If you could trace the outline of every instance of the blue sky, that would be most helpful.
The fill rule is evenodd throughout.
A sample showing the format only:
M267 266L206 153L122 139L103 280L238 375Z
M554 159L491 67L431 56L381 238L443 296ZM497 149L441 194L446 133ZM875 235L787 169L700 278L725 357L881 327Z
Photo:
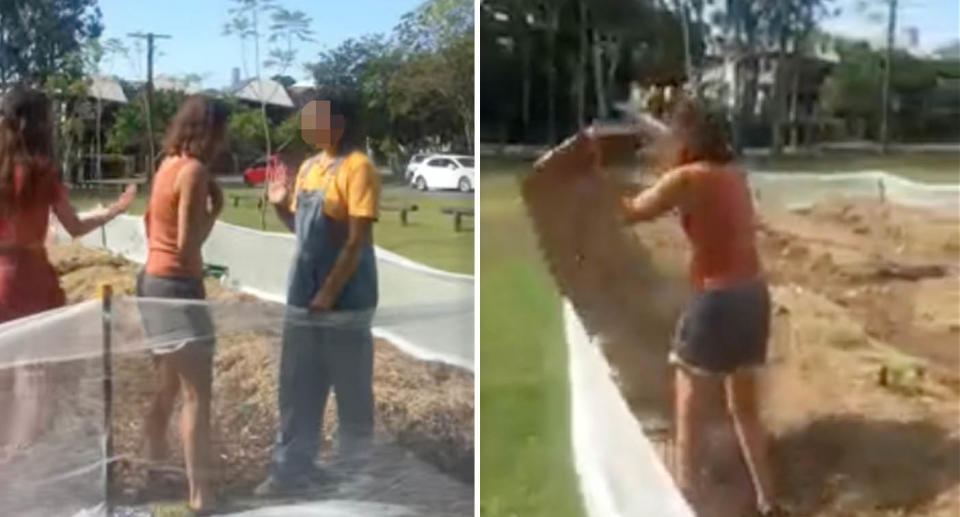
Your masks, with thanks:
M193 72L205 76L203 87L222 87L230 82L231 68L240 66L241 56L237 38L221 36L231 3L227 0L174 0L156 1L100 0L106 38L117 37L130 44L127 33L140 30L173 35L172 39L160 41L158 47L162 53L156 60L154 73L178 76ZM390 31L404 14L419 5L422 0L279 0L280 4L290 9L302 10L312 17L316 42L301 44L297 58L300 63L314 60L319 51L335 46L345 39L370 33ZM931 50L958 37L960 30L960 2L956 0L900 0L898 25L902 28L913 26L919 28L921 49ZM857 0L833 0L842 10L841 16L823 23L827 29L841 34L883 42L885 22L872 21L856 9ZM130 79L142 79L145 72L145 58L141 55L137 66L120 57L104 63L105 72ZM301 65L288 73L299 80L310 80ZM885 0L865 0L877 6L875 10L884 13ZM253 59L251 50L247 59L251 75Z
M919 31L919 48L928 51L933 50L960 37L960 0L899 0L897 24L901 30L907 27L917 27ZM824 24L827 29L846 35L861 38L880 43L885 42L886 32L886 0L867 0L872 10L883 14L883 18L878 22L857 11L858 0L834 0L833 4L840 7L843 11L840 17L828 20Z
M158 41L158 50L164 53L155 59L154 73L178 76L193 73L205 76L203 87L221 87L229 84L232 68L241 65L240 45L238 38L222 36L222 27L229 17L228 10L232 3L226 0L99 0L104 26L104 39L116 37L132 47L132 40L126 36L129 32L148 31L172 35L172 39ZM335 46L345 39L370 33L390 31L399 21L402 15L418 6L422 0L278 0L279 4L291 10L302 10L313 18L314 42L300 45L297 57L299 63L313 61L321 50ZM129 79L143 79L146 69L144 53L137 67L120 57L104 62L104 72ZM301 81L309 79L301 65L287 73ZM252 47L246 60L253 75ZM261 43L261 55L266 56L265 45Z

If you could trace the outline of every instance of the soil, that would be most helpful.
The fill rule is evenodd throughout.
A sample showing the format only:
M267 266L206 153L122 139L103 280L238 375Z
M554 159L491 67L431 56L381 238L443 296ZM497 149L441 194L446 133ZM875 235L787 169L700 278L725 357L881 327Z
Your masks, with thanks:
M828 200L801 212L763 212L758 243L774 301L770 364L762 375L763 415L773 435L772 451L781 500L798 516L900 516L953 517L960 512L960 223L956 217L874 202ZM609 339L604 346L625 397L671 464L670 422L670 371L663 360L673 327L672 319L645 320L649 345ZM710 414L704 416L705 457L712 489L698 509L700 515L746 515L753 497L725 410L720 384L713 395ZM669 219L635 227L640 242L653 253L652 261L678 294L685 292L686 244L677 222ZM670 295L660 303L670 305L665 312L675 315L681 308ZM652 358L664 366L652 376L647 364Z
M374 379L377 440L369 473L378 478L348 496L409 506L426 515L462 515L472 513L474 425L474 385L472 373L453 366L416 360L382 339L375 340ZM218 327L214 373L213 436L217 462L219 492L228 498L243 498L264 478L276 432L277 364L279 353L279 333L276 328L253 332L232 332ZM128 504L167 499L183 499L185 488L176 408L168 431L172 467L181 471L168 486L148 485L143 460L143 419L156 386L154 369L149 352L117 355L114 368L114 446L117 455L123 457L116 466L116 491ZM50 254L70 304L93 298L101 284L111 284L115 295L133 295L137 265L107 253L71 245L51 245ZM337 424L336 405L332 396L326 411L322 454L327 462L334 462ZM250 296L228 290L212 278L205 282L209 301L263 303Z

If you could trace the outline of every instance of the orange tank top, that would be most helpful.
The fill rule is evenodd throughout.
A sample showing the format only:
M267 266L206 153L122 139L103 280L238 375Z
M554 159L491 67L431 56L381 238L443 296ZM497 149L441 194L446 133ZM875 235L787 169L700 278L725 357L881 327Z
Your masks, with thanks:
M167 158L154 175L148 208L144 217L148 240L148 256L145 268L147 273L156 276L200 278L203 274L203 261L200 251L186 255L178 246L178 227L179 193L176 187L176 182L180 169L187 163L188 157Z
M745 174L733 165L719 166L703 163L689 165L687 177L692 190L690 201L681 210L682 224L693 250L690 266L690 275L693 286L699 290L725 287L760 275L760 265L755 243L754 215L752 201Z

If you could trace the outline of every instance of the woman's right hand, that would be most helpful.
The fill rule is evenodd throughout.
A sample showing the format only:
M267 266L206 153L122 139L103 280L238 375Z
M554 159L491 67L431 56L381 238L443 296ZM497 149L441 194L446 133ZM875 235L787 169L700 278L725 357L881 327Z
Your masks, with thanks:
M283 165L278 167L269 167L267 170L267 198L270 203L276 205L284 205L288 203L290 192L290 179L286 169Z

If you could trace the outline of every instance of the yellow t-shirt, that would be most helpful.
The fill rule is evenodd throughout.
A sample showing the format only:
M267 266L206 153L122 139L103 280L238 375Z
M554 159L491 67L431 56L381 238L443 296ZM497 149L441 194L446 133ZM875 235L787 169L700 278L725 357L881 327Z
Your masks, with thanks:
M356 151L345 157L334 178L331 174L334 159L322 155L306 160L301 166L297 176L290 208L295 213L297 206L297 194L302 191L307 192L325 188L324 214L336 220L344 220L350 217L378 218L381 186L379 173L364 153Z

